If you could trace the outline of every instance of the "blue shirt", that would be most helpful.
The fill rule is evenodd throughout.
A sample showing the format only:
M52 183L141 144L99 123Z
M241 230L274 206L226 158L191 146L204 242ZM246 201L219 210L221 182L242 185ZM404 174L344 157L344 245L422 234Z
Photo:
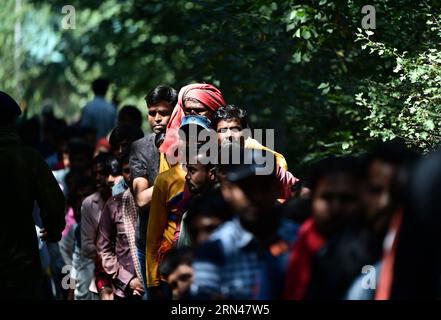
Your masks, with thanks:
M83 110L81 121L81 126L96 128L96 135L97 139L104 137L115 127L116 121L117 112L115 107L104 99L104 97L96 96L93 100L86 104Z
M197 252L193 268L195 277L191 289L191 296L195 298L208 299L218 296L229 299L276 299L281 297L290 249L296 237L298 226L290 220L281 219L278 234L280 241L285 245L285 250L275 255L269 248L265 249L260 248L255 236L241 226L238 217L223 224Z

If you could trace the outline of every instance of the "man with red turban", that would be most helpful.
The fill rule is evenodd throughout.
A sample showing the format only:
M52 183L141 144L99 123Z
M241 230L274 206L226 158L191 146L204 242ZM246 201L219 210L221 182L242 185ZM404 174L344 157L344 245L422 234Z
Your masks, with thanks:
M165 154L170 155L170 151L174 149L179 140L178 132L183 116L188 115L200 115L205 116L209 119L212 120L214 113L218 108L226 104L223 96L220 90L211 84L195 83L182 87L179 93L177 102L167 126L167 130L165 139L160 148L160 151Z

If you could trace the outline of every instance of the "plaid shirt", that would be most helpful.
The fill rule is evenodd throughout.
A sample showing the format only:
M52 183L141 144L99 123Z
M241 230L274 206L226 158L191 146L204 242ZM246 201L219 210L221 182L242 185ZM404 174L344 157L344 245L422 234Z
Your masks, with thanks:
M289 251L296 235L297 225L290 221L282 219L278 230L279 240L266 249L260 248L255 237L241 226L239 219L235 218L221 226L211 237L209 241L198 249L193 267L195 278L191 290L191 297L199 299L223 298L232 299L274 299L279 298L282 292L285 273L287 268Z

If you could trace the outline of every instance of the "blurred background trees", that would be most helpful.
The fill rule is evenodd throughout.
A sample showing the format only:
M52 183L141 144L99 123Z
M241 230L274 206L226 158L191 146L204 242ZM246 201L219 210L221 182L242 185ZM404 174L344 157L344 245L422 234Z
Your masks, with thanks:
M369 145L373 138L390 139L397 136L405 138L408 143L422 150L429 150L439 143L440 133L441 27L440 1L385 0L368 2L355 0L343 1L314 0L304 1L281 0L277 1L249 0L224 1L206 0L191 1L181 0L172 1L98 0L69 2L75 9L75 29L61 29L63 0L34 1L28 0L4 0L0 13L0 87L20 99L30 115L39 113L45 105L53 105L56 115L75 121L86 101L91 97L90 82L100 74L113 80L113 86L108 98L124 103L134 103L145 113L143 98L156 84L169 84L178 89L189 82L200 81L210 82L220 87L229 103L242 106L248 110L254 128L276 128L276 148L286 155L291 168L296 173L311 161L328 154L338 154L361 151ZM366 3L376 7L376 30L361 30L362 8Z

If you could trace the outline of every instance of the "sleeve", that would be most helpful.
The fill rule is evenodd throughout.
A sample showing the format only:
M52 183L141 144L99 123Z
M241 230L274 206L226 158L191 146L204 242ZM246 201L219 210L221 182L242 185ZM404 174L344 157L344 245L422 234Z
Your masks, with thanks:
M37 202L40 209L40 215L42 220L43 226L46 230L48 234L47 242L56 242L60 240L62 235L62 232L65 226L65 197L51 171L44 160L39 154L35 153L36 161L32 164L36 169L34 180L35 181L36 197Z
M143 161L142 156L142 150L141 145L142 141L138 140L133 143L131 147L129 162L130 162L130 166L132 178L133 179L141 177L145 178L147 174L147 170L145 161Z
M92 216L94 214L92 211L92 205L90 199L86 198L82 203L81 212L81 248L82 256L90 258L95 260L96 254L96 248L95 244L96 236L96 228L94 225L95 223Z
M150 210L147 230L146 253L147 267L146 265L147 283L147 287L160 286L159 265L157 258L157 253L162 241L164 231L167 224L167 194L163 190L160 180L160 175L156 181L155 181Z
M287 199L291 197L292 195L292 186L299 181L299 179L293 176L293 174L278 165L276 167L276 173L279 183L281 193L279 197L281 199Z
M98 229L97 246L97 250L102 261L102 265L105 272L113 277L114 281L113 280L114 285L123 291L125 291L130 282L135 276L127 270L119 263L115 248L116 238L117 234L111 207L111 202L109 201L104 208L100 220Z

